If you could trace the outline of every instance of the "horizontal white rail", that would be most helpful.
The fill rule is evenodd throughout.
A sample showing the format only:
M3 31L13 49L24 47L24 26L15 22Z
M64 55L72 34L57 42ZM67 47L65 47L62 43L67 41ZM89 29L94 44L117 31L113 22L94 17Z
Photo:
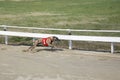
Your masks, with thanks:
M120 30L82 30L68 29L63 29L49 28L45 28L31 27L24 27L14 26L0 25L0 27L4 29L4 31L0 31L0 35L5 35L5 43L8 44L8 37L6 36L13 36L28 37L39 38L51 36L56 36L60 38L61 39L65 40L69 40L69 49L72 49L72 40L83 41L93 41L106 42L110 42L111 44L111 53L115 52L114 51L114 44L112 43L120 42L120 37L110 37L96 36L85 36L71 35L71 32L75 31L76 32L108 32L106 33L110 32L109 33L113 32L116 33L120 33ZM7 28L13 28L20 29L24 29L39 30L50 30L61 31L65 31L69 32L69 35L64 35L50 34L46 34L32 33L19 32L15 32L7 31Z
M111 44L111 53L114 53L114 44L112 43L119 43L120 41L120 37L107 37L103 36L105 37L101 36L84 36L70 35L63 35L51 34L47 34L33 33L23 32L19 32L5 31L0 31L0 35L5 35L5 40L6 38L5 43L7 44L8 43L7 40L8 39L7 36L12 36L27 37L42 38L50 36L55 36L59 37L59 39L65 40L69 40L70 44L69 42L69 49L72 49L72 44L71 40L84 41L93 41L106 42L110 42Z
M120 30L83 30L69 29L63 29L49 28L45 28L31 27L24 27L14 26L0 25L0 27L13 28L23 29L27 29L40 30L50 30L63 31L69 31L82 32L110 32L119 33L120 31Z
M74 40L78 41L76 40L81 41L94 41L107 42L120 42L120 37L110 37L96 36L84 36L70 35L62 35L52 34L48 34L34 33L23 32L19 32L5 31L0 31L0 35L14 36L27 37L41 38L51 36L56 36L63 40Z

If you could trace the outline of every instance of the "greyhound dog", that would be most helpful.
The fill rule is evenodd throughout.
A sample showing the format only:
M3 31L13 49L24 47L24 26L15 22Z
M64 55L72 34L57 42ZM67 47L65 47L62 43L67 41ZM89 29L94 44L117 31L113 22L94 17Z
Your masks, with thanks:
M58 37L54 36L49 36L51 37L44 38L40 38L36 40L35 41L33 45L34 46L29 47L27 51L31 50L32 51L37 45L41 44L43 46L47 46L51 47L52 50L54 47L53 42L57 41L61 41L60 40Z

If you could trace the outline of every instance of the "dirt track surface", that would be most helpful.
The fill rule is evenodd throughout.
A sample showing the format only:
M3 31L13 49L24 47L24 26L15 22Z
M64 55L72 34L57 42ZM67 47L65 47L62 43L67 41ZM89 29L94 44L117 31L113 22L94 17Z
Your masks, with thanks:
M33 51L35 52L25 52L23 51L29 47L27 46L12 46L8 45L8 46L0 44L0 80L120 80L120 55L118 54L114 54L98 52L84 51L75 50L57 49L51 51L49 48L42 48L38 47Z

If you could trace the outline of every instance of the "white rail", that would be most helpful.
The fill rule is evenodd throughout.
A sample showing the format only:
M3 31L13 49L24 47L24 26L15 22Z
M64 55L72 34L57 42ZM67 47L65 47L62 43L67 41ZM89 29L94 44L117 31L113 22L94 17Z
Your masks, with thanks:
M93 41L106 42L110 42L111 44L111 53L114 53L114 44L112 43L120 43L120 37L108 37L98 36L100 37L96 36L79 36L75 35L77 36L73 35L64 35L50 34L46 34L34 33L20 32L5 31L0 31L0 35L10 36L14 36L27 37L32 37L39 38L51 36L56 36L63 40L71 40L84 41Z
M83 30L69 29L63 29L49 28L45 28L31 27L24 27L14 26L0 25L0 27L7 28L5 29L9 28L13 28L22 29L27 29L40 30L51 30L55 31L53 30L58 31L68 31L71 32L69 31L80 32L110 32L119 33L120 31L120 30Z
M108 37L98 36L100 37L96 36L84 36L70 35L65 35L51 34L47 34L35 33L21 32L6 31L5 31L0 31L0 35L14 36L27 37L41 38L46 37L52 36L56 36L63 40L67 40L80 41L93 41L106 42L120 42L120 37Z
M108 37L98 36L100 37L96 36L75 36L71 35L71 32L105 32L109 33L113 32L116 33L120 33L120 30L83 30L69 29L63 29L49 28L45 28L31 27L22 27L14 26L0 25L0 28L1 26L4 30L3 32L1 31L0 30L0 35L5 35L5 44L8 44L8 36L14 36L29 37L33 37L33 41L35 36L36 37L38 37L36 38L47 36L45 37L49 36L53 36L51 35L57 36L61 39L65 40L69 40L69 49L72 49L72 40L87 41L95 41L106 42L110 42L111 44L111 53L115 52L114 51L114 43L119 42L120 42L120 37ZM7 28L11 28L24 29L40 30L49 30L62 31L66 31L70 34L68 35L64 35L50 34L45 34L31 33L16 32L13 32L7 31ZM4 32L5 30L7 32Z

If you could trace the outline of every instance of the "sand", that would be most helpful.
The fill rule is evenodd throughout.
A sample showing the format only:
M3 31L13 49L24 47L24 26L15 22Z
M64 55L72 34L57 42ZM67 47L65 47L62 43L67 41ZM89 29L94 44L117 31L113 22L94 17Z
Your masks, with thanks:
M6 45L0 44L0 80L120 80L120 55L118 54L113 54L105 52L84 51L78 50L59 49L57 49L51 50L50 48L42 47L38 47L32 52L25 52L25 50L30 46L10 45Z

